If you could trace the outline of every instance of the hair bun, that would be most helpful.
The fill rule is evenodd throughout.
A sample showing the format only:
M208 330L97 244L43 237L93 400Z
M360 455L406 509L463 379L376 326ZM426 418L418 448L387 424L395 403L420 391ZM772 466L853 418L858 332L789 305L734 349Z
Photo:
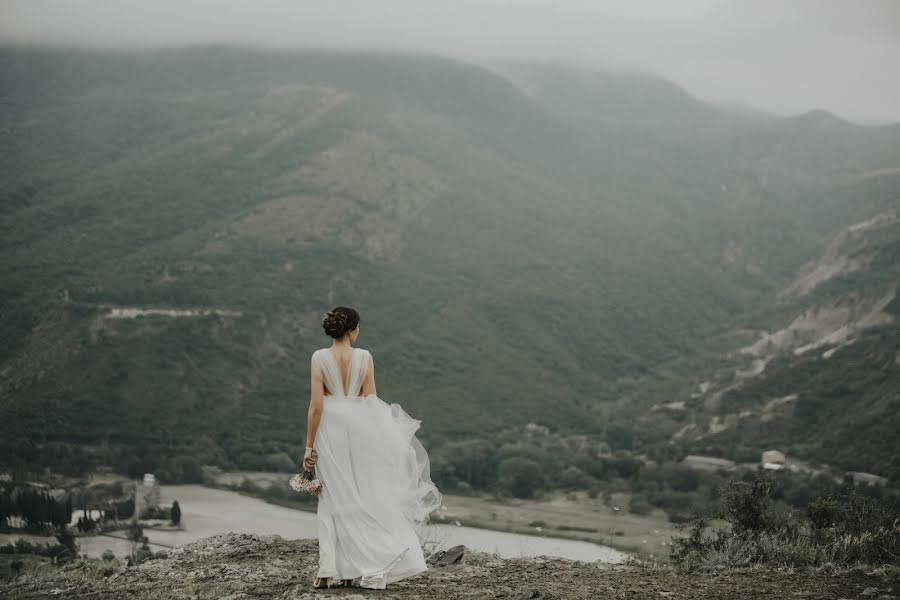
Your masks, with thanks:
M323 316L323 326L325 333L332 337L338 338L343 336L347 330L347 316L341 312L329 311Z
M326 334L333 338L341 338L348 332L353 330L358 326L360 321L359 314L355 309L344 307L336 307L323 315L322 324L324 330Z

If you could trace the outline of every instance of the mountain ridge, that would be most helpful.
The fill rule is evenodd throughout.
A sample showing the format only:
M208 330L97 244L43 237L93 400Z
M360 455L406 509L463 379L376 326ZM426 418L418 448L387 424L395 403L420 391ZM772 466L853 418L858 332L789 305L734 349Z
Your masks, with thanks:
M648 410L659 398L692 392L698 369L733 349L733 328L769 329L787 316L758 309L777 295L835 231L890 208L891 174L861 177L900 164L892 128L852 136L779 130L778 121L757 127L719 112L697 117L722 129L699 132L663 109L649 127L645 112L622 100L600 119L592 118L593 92L585 91L572 110L556 96L528 97L508 81L479 67L431 57L200 51L132 54L6 51L0 52L1 102L17 109L3 114L0 150L16 159L0 167L0 228L4 278L0 399L9 454L35 457L34 444L85 445L72 461L150 470L180 453L227 467L266 468L277 454L297 455L310 348L323 344L317 323L324 306L359 303L379 368L380 387L424 421L423 433L433 445L547 419L555 429L604 436L611 426L634 427L633 409ZM105 318L112 307L227 308L242 316ZM140 445L139 459L116 458L109 445ZM672 423L664 423L647 443L668 439ZM856 146L852 161L833 162ZM666 107L669 96L647 100Z

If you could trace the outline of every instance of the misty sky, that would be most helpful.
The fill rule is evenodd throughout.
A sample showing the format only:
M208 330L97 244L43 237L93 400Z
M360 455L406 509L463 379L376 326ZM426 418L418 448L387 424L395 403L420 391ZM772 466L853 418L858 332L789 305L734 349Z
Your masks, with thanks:
M389 49L432 52L479 62L510 58L564 60L582 65L651 71L677 82L701 98L741 104L783 114L823 108L857 121L900 121L900 0L442 0L20 0L0 0L0 41L81 44L95 46L148 46L230 42L254 45Z

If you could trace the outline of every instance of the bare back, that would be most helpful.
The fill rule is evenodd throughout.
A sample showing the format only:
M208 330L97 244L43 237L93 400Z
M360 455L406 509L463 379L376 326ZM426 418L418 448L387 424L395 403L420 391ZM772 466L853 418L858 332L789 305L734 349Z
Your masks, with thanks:
M367 350L360 348L350 348L349 352L343 351L340 355L331 348L322 348L313 353L322 374L322 379L327 395L336 396L359 396L366 381L371 376L368 372L371 361L371 356Z

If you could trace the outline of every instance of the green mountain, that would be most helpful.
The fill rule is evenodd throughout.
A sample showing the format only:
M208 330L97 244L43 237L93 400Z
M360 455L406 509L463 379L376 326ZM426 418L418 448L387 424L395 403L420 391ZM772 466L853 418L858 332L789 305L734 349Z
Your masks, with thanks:
M322 311L339 304L357 306L363 315L361 344L374 352L380 395L424 420L423 436L431 446L538 422L561 432L609 436L611 431L632 430L638 447L670 444L687 413L663 416L652 405L689 398L699 382L727 372L749 331L774 330L795 311L833 288L834 302L863 280L877 297L895 283L896 229L879 227L852 238L864 265L805 295L785 293L844 228L896 208L900 137L897 128L860 128L819 111L791 119L749 119L712 108L665 81L641 75L589 73L542 65L508 65L492 70L437 57L383 54L267 52L218 47L127 53L7 48L0 50L0 247L2 251L0 397L5 457L27 464L79 465L109 463L136 473L176 457L245 468L284 468L303 446L310 352L329 343L318 325ZM829 406L827 422L840 429L844 455L872 454L856 410L843 414L814 389L840 393L827 378L796 383ZM693 408L695 420L736 403L760 403L772 390L741 388L718 404ZM823 427L804 420L795 444L806 448ZM850 344L822 368L865 347ZM868 389L866 363L858 359L860 384ZM874 344L886 353L893 337Z
M818 109L789 119L737 116L707 106L669 83L630 73L588 73L555 66L509 65L499 67L557 116L602 141L612 139L654 155L653 163L673 181L690 178L696 207L711 214L690 213L692 226L712 215L709 234L726 234L730 241L722 240L722 262L744 272L743 292L762 283L767 289L720 333L705 339L702 347L669 364L673 373L659 385L639 387L643 402L620 402L617 411L632 415L639 442L664 455L673 449L756 462L761 449L780 448L795 458L896 477L900 474L895 434L900 397L900 344L897 325L900 240L900 127L859 127ZM721 195L703 194L719 180Z
M873 181L859 184L860 204L881 197L889 208L873 217L845 227L825 244L821 254L802 268L795 279L778 294L773 305L762 310L758 318L772 324L769 329L756 332L736 332L736 351L729 356L725 366L710 374L701 391L693 394L689 403L690 423L674 435L694 451L709 451L739 460L753 454L762 446L783 449L796 456L824 464L838 465L847 469L881 474L895 479L900 473L900 457L896 443L897 411L900 406L900 300L897 296L900 267L900 224L897 208L900 177L897 172L872 174Z

